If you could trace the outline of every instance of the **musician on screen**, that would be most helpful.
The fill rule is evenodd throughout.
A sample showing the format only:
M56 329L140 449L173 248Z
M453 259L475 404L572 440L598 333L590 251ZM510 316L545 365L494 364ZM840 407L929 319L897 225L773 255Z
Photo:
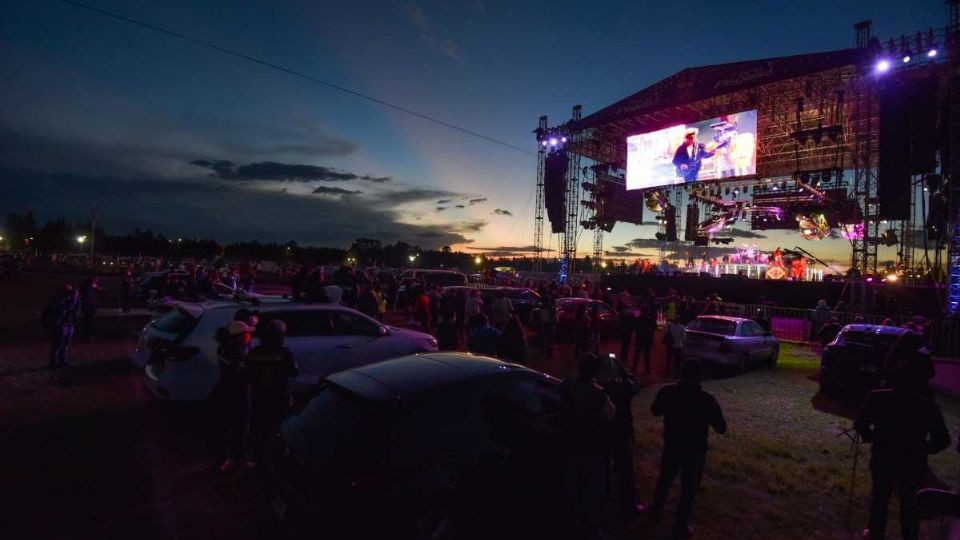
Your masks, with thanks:
M702 160L713 156L715 149L712 151L708 151L704 144L697 142L696 137L697 129L687 129L684 135L684 141L677 149L674 156L673 161L678 176L683 178L685 183L696 182L702 165Z

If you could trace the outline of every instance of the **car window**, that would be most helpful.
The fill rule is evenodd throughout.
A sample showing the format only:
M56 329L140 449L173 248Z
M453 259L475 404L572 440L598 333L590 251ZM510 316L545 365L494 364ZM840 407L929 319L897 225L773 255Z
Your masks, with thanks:
M288 337L318 336L336 335L328 310L297 310L295 311L277 311L262 313L259 318L258 333L267 327L266 322L274 320L281 320L286 324Z
M691 322L686 328L689 330L725 335L735 335L737 325L736 322L722 319L706 318L698 318Z
M752 321L745 321L741 323L741 331L742 335L746 337L750 337L763 336L764 334L763 329L756 323Z
M373 323L365 318L355 314L343 311L333 311L330 313L333 325L334 333L338 335L379 335L379 325Z
M197 320L183 309L179 308L164 315L151 324L153 327L160 331L174 333L178 335L186 334L196 326Z

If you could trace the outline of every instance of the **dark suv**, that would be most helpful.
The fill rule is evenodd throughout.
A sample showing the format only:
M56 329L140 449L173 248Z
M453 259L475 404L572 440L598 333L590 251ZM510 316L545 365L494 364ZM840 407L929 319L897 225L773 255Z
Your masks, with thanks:
M276 491L271 506L294 536L419 538L510 537L520 534L540 538L559 521L548 517L559 508L561 445L558 381L548 375L488 358L456 353L441 353L404 357L334 374L324 382L302 413L286 421L281 428L282 452L275 465Z
M899 327L863 324L849 324L842 329L835 339L824 347L821 358L820 383L821 391L828 395L842 395L846 397L859 398L882 384L884 376L884 366L887 355L896 340L910 330Z

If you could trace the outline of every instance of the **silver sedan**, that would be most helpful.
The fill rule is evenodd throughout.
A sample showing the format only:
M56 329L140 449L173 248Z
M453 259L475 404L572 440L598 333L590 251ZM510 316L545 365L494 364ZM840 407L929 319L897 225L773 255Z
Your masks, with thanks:
M751 365L761 363L776 364L780 346L772 333L766 331L757 323L750 319L733 317L708 315L698 317L686 326L686 335L682 349L683 359L691 359L737 367L740 372L744 371Z

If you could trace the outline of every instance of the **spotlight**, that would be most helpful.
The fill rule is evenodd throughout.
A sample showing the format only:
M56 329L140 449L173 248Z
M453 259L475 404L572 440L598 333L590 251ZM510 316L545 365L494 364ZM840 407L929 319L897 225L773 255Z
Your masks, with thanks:
M551 146L555 146L558 144L558 140L555 138L551 138L549 141Z
M888 59L881 59L876 63L875 68L876 73L885 73L890 70L891 65Z
M542 140L542 144L544 147L548 146L548 141L544 140L543 142Z
M562 143L566 143L567 142L567 138L566 137L562 137L561 140Z
M911 61L911 55L909 54L905 54L902 59L903 63L907 63Z
M938 50L936 49L931 49L926 53L928 58L933 58L937 56L938 52Z

